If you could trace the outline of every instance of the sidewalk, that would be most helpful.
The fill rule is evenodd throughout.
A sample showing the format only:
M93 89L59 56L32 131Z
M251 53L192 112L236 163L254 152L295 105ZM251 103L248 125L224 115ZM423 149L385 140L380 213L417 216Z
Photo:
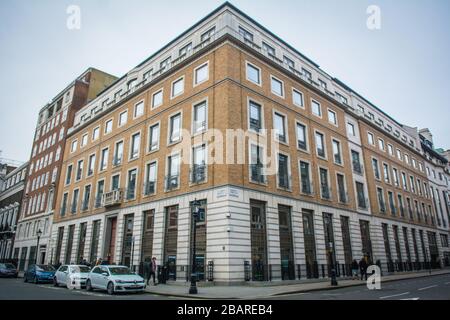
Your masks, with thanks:
M206 286L198 287L198 295L188 295L190 283L188 282L181 284L161 284L154 286L150 284L146 290L149 293L168 296L184 298L209 299L249 299L268 298L280 295L287 294L307 292L323 290L330 290L361 285L365 285L365 281L355 280L338 280L338 286L330 286L330 280L315 282L307 282L292 284L282 284L281 280L277 286L274 281L264 286L252 286L248 285L234 286ZM450 269L433 270L430 276L428 271L390 275L381 277L381 283L392 281L433 276L445 274L450 274Z

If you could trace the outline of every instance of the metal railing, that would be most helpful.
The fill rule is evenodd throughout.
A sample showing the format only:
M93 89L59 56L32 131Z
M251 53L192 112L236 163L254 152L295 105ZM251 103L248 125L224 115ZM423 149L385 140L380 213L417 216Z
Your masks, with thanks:
M197 165L199 164L194 164L190 171L190 182L193 183L200 183L206 181L206 166L205 164Z
M122 193L123 193L121 189L116 189L109 192L102 194L102 197L101 204L106 207L111 206L117 205L121 203L122 201Z
M171 176L166 176L165 179L166 183L165 184L166 186L166 190L171 190L175 189L179 187L179 180L180 176L178 175L169 175Z
M156 181L150 181L144 184L144 195L150 195L155 193L156 191Z

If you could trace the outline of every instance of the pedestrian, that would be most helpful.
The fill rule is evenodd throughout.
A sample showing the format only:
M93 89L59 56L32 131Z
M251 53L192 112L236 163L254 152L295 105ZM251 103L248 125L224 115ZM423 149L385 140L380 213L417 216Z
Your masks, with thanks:
M144 270L144 277L146 281L146 284L149 285L149 283L151 272L151 260L148 256L147 259L146 257L143 264Z
M151 262L150 271L150 277L153 277L153 284L156 285L157 285L156 282L155 276L156 277L157 268L156 257L153 257Z
M361 276L361 280L363 280L364 277L366 281L367 279L367 270L368 266L365 257L364 257L360 260L359 265L359 267Z
M101 265L102 262L102 258L98 258L95 264L96 266Z
M358 279L358 271L359 267L358 263L356 259L355 258L352 262L351 266L352 274L352 278L353 280Z

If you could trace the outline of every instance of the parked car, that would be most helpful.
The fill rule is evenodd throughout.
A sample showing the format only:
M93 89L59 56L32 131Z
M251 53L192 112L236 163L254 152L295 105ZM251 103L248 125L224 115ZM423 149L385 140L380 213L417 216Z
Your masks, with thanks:
M93 268L89 274L86 284L86 289L89 291L96 289L106 290L111 295L118 292L140 292L144 291L146 286L143 278L130 270L127 266L107 265L100 265Z
M57 270L53 279L53 284L56 286L63 285L70 289L85 287L86 285L86 281L88 277L90 270L89 266L81 265L62 265Z
M11 263L0 263L0 277L12 277L17 278L18 276L18 272L16 266L15 266Z
M49 265L36 265L34 264L29 266L27 271L24 274L24 282L32 281L32 282L36 284L40 282L52 282L56 271L53 266Z

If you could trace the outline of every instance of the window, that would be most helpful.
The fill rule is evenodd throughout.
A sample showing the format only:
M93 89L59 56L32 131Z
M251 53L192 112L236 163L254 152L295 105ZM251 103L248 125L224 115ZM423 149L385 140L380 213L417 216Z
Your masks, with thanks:
M372 133L368 132L367 135L368 139L368 143L372 145L375 145L374 139L374 135Z
M384 213L385 211L386 213L386 208L385 206L383 190L381 188L377 188L377 193L379 208L380 212Z
M289 159L287 155L282 154L278 154L278 187L281 188L288 189L290 188L290 184L289 182L290 178L289 167Z
M337 126L337 117L335 112L329 109L328 112L328 121L333 124Z
M66 185L69 185L71 182L72 170L73 166L71 165L70 164L67 168L66 175Z
M149 151L151 152L156 150L159 149L159 135L160 127L159 123L151 126L150 125L149 132Z
M117 175L112 176L111 183L111 191L119 190L120 184L120 174L115 174Z
M179 173L180 157L177 153L177 155L172 155L168 157L168 168L166 184L166 190L172 190L178 188L179 184Z
M137 173L137 169L133 169L129 171L128 172L128 182L127 186L126 199L129 200L134 199L136 195L136 185Z
M100 172L106 169L107 167L109 153L109 149L107 148L106 148L101 151Z
M385 149L384 141L382 139L378 139L378 143L379 147L380 150L384 151Z
M131 159L135 159L139 156L140 142L140 133L135 133L137 134L132 135L131 139L130 158Z
M88 169L87 176L89 176L93 175L95 166L96 155L94 154L90 155L89 158Z
M83 160L79 160L77 165L76 180L77 181L81 180L83 172L84 161Z
M124 145L123 141L120 141L115 144L114 158L113 161L113 165L116 166L122 164L123 158L123 149Z
M120 127L126 124L128 115L128 111L126 111L122 112L119 116L119 118L118 127Z
M96 208L100 207L101 203L102 196L104 192L104 180L100 180L102 181L98 181L97 186L97 190L95 202L95 206Z
M416 193L415 185L414 181L414 177L412 176L410 176L410 181L411 191L414 193Z
M341 148L340 143L338 140L333 139L332 141L333 157L335 163L338 164L342 164Z
M173 98L183 93L184 91L184 77L181 78L177 80L172 83L172 90L171 97Z
M69 193L64 193L63 196L60 212L61 217L65 216L65 214L67 210L68 194ZM31 205L30 206L31 208Z
M79 141L75 140L73 142L72 140L71 147L71 153L75 152L77 148L77 144L78 142Z
M207 124L207 114L206 116L207 110L207 106L205 101L193 106L193 134L196 134L205 131L207 127L206 122Z
M408 154L406 154L404 155L405 159L405 161L409 166L410 164L410 159Z
M137 82L137 79L133 79L129 81L127 85L127 90L129 91L134 89Z
M325 158L326 156L324 141L324 136L322 133L316 132L315 135L316 147L317 155L320 157Z
M297 143L297 147L302 150L306 150L305 151L308 149L307 146L306 130L306 126L298 122L296 123Z
M156 188L157 168L157 164L156 162L152 162L146 165L146 181L144 187L144 195L148 195L153 194L156 192Z
M98 139L99 137L100 127L97 127L93 129L92 137L92 141L94 141Z
M161 105L162 105L163 101L163 89L160 90L156 92L152 95L152 108L155 108Z
M283 63L289 67L289 68L293 69L295 68L295 64L293 60L285 56L283 56Z
M367 207L367 202L365 196L364 187L363 183L359 182L356 182L356 186L357 196L358 207L362 209L366 209Z
M398 203L400 210L401 216L404 217L404 211L405 209L403 205L403 199L401 194L398 194Z
M310 80L312 79L312 73L304 68L302 68L302 73L304 77Z
M251 144L250 159L250 173L251 181L259 183L265 183L266 181L266 177L264 173L264 162L263 160L264 152L263 148L255 144Z
M177 141L181 140L181 112L177 114L170 117L169 130L169 143L177 142Z
M402 161L402 154L400 149L397 149L397 158Z
M283 82L282 81L275 78L276 77L271 76L271 92L281 97L285 97L284 96Z
M200 146L198 146L193 148L192 153L193 159L193 165L191 169L191 182L194 183L200 183L205 181L206 179L206 145L204 144Z
M372 161L372 165L374 172L374 174L375 178L379 180L380 178L379 166L378 165L378 160L373 158Z
M215 32L215 27L213 27L201 35L201 42L208 40L210 37L214 36Z
M326 82L322 81L324 80L318 79L320 86L321 87L324 89L327 89L327 85Z
M195 77L194 81L195 85L201 84L202 83L208 80L209 76L209 67L208 63L205 64L195 69L194 74L195 72Z
M262 128L262 113L261 109L262 109L260 105L250 100L249 105L249 128L254 131L259 132Z
M160 64L160 69L162 69L162 71L166 70L167 67L170 67L171 61L171 57L166 58L168 59L163 60Z
M324 199L331 199L331 192L329 187L328 178L328 170L323 168L320 168L319 171L320 179L321 197Z
M243 40L247 40L253 42L253 34L244 29L245 28L239 27L239 34L245 39Z
M399 179L398 170L395 168L393 168L393 170L394 182L395 186L399 187Z
M293 104L295 104L296 106L303 107L304 107L304 102L303 93L295 89L293 89L293 96L292 94Z
M347 197L345 183L345 179L343 174L338 174L336 175L337 179L338 193L339 202L343 203L347 203Z
M86 185L84 189L84 193L82 205L82 210L84 211L88 209L89 207L90 196L91 190L91 185Z
M192 43L190 43L186 45L179 50L179 56L181 57L186 55L192 51Z
M113 120L111 119L112 120L108 120L105 124L105 134L107 134L111 132L112 130Z
M312 109L312 113L317 116L320 117L322 116L321 110L321 106L320 103L314 100L312 100L311 105Z
M247 62L246 67L247 80L259 85L261 84L261 70L257 67Z
M276 136L278 141L286 143L287 142L286 129L286 121L285 116L276 112L274 112L274 127Z
M391 214L395 216L396 214L396 210L395 203L393 195L393 192L389 191L388 192L388 198Z
M348 134L354 136L356 136L355 128L354 124L353 124L349 122L348 121L347 126Z
M82 137L80 145L80 147L84 147L87 143L88 138L88 134L84 134Z
M71 213L74 214L77 212L77 208L79 193L79 189L75 189L73 192L72 203L71 209Z
M143 115L144 113L144 101L142 101L138 103L134 106L134 118L137 118Z
M263 50L267 52L270 56L275 56L276 54L275 49L271 46L264 42L263 41L262 46Z
M55 161L59 161L61 152L61 148L59 145L55 154Z
M403 171L402 174L402 178L403 188L406 190L408 190L407 184L407 180L406 175Z
M384 179L386 183L390 183L389 168L388 164L384 163L383 162L383 167Z
M390 156L394 156L394 150L392 145L390 144L388 144L388 152Z
M300 173L301 193L309 195L313 193L312 186L310 176L310 164L306 162L302 161L300 161Z
M351 150L352 162L353 171L359 174L362 174L362 166L360 160L360 156L359 152L355 151L356 150Z

